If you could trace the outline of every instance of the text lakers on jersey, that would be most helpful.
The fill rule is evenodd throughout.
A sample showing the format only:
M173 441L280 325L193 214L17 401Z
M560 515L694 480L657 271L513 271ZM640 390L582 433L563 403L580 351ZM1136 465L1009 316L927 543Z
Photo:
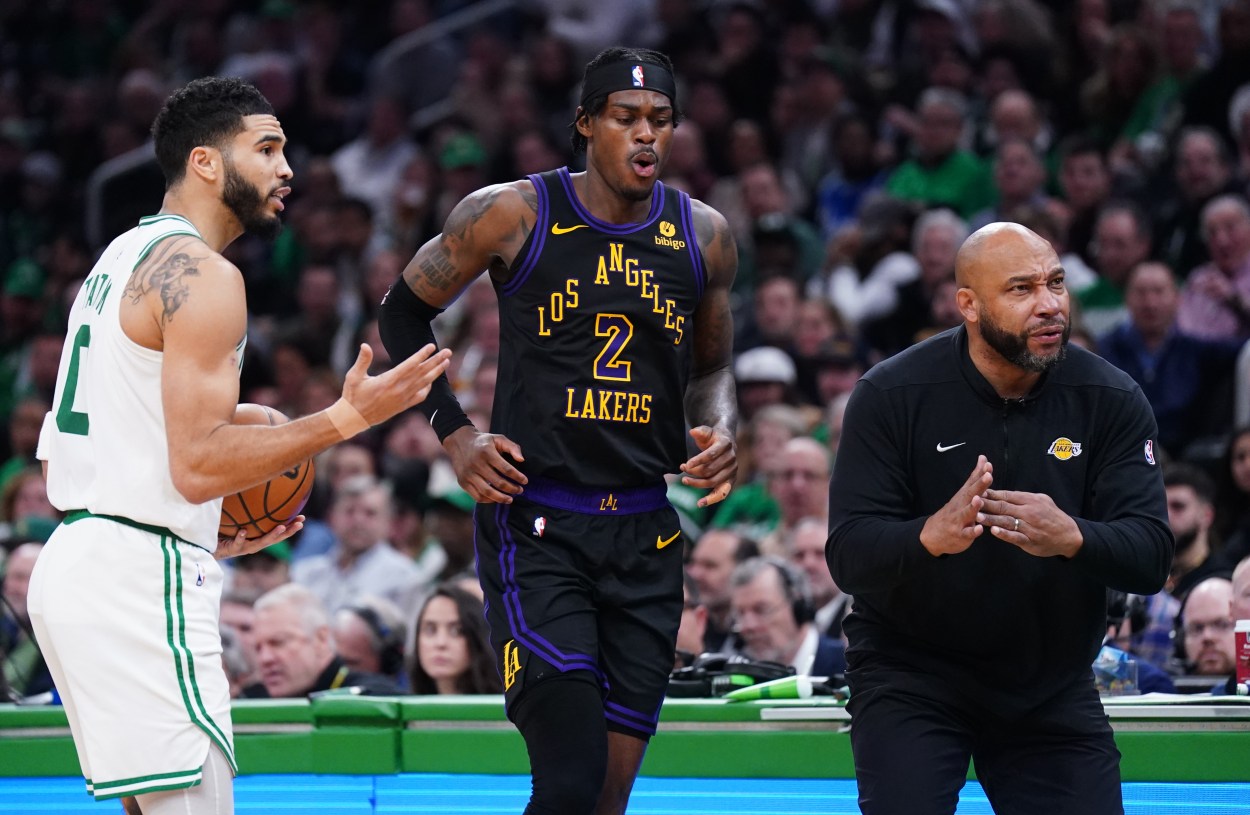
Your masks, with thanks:
M651 269L643 269L636 258L627 256L624 243L608 243L608 252L598 256L593 286L609 286L619 284L636 291L639 298L651 301L651 313L678 346L683 341L686 316L676 313L676 300L664 297ZM567 387L564 416L568 418L646 424L651 421L652 394L604 387ZM629 316L621 313L600 313L595 316L595 335L604 342L594 362L593 376L597 381L626 383L631 381L631 363L621 358L633 338L635 326ZM580 306L579 278L565 279L563 290L552 291L546 304L536 308L539 336L551 336L553 326L563 322L567 311L575 310ZM661 225L661 231L673 228L666 222Z

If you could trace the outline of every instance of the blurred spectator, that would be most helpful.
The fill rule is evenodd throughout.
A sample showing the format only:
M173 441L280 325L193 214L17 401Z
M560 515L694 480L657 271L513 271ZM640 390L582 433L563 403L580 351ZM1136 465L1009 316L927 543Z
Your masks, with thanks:
M827 521L807 517L795 527L789 545L788 557L807 577L815 607L813 622L820 635L842 640L842 621L850 611L852 598L841 591L832 578L825 555L825 545L828 534Z
M775 466L769 470L769 490L781 511L777 526L760 540L760 548L764 554L785 556L786 544L800 521L807 518L826 519L828 509L828 494L831 462L827 448L815 439L803 436L792 439L784 445Z
M1166 139L1183 115L1182 97L1192 83L1206 69L1204 51L1206 36L1203 30L1202 11L1198 3L1191 0L1168 0L1156 13L1156 32L1159 45L1160 71L1154 82L1139 98L1122 133L1128 143L1130 156L1144 172L1153 171L1162 157Z
M795 668L797 673L824 677L846 673L844 644L818 632L813 624L814 602L805 575L786 561L771 557L751 558L738 565L731 575L731 607L738 652L752 659L775 662Z
M1231 417L1232 397L1230 390L1234 364L1241 347L1240 343L1209 341L1188 336L1178 328L1176 321L1180 290L1171 269L1162 263L1146 262L1137 265L1129 274L1124 296L1130 318L1099 340L1099 351L1103 357L1134 378L1150 402L1159 428L1159 445L1174 458L1183 455L1189 443L1200 436L1226 428Z
M1242 183L1250 182L1250 83L1241 86L1230 103L1229 112L1229 126L1236 152L1234 163L1235 174Z
M49 502L42 472L40 466L30 466L13 475L0 492L0 538L14 534L25 536L44 542L60 520L62 514Z
M220 617L220 623L223 628L229 628L237 637L241 648L250 663L254 661L255 653L255 615L254 602L260 596L240 592L236 589L222 594Z
M1230 568L1250 555L1250 426L1240 426L1232 432L1219 465L1216 522L1225 546L1221 556L1226 567Z
M315 483L304 513L311 516L306 522L304 528L294 540L293 560L302 560L312 556L326 554L335 544L334 534L325 516L340 487L348 480L357 477L380 477L374 452L362 435L336 444L319 455L316 460Z
M747 350L761 346L772 346L792 353L794 349L794 333L797 326L801 288L796 278L784 273L770 273L758 281L753 294L753 309L734 343L734 350L740 354Z
M1045 195L1046 172L1041 157L1031 143L1019 138L1009 137L1000 140L996 148L992 169L992 176L997 198L996 204L975 214L969 221L969 230L974 231L990 223L1011 220L1010 214L1022 206L1051 207L1050 199Z
M412 650L411 690L417 694L468 694L501 693L503 689L490 640L481 599L452 585L438 585L425 602L416 620Z
M965 217L970 217L988 205L992 199L992 190L986 168L977 157L961 148L962 131L968 112L967 102L960 93L940 88L930 88L921 95L916 107L916 129L912 139L912 156L893 171L886 184L887 191L897 198L922 202L928 206L948 206Z
M1176 597L1184 599L1193 587L1207 577L1222 571L1222 564L1214 555L1219 550L1218 542L1213 535L1215 486L1209 476L1196 466L1183 462L1171 462L1165 465L1163 474L1166 493L1169 523L1176 541L1174 559L1165 589Z
M984 153L996 152L1001 145L1012 140L1021 140L1033 149L1035 155L1042 161L1047 179L1058 169L1054 166L1055 157L1050 154L1053 147L1053 132L1033 96L1023 89L1005 89L992 97L986 131L983 137Z
M706 625L702 652L722 652L732 646L729 640L731 629L731 601L730 578L737 564L760 554L757 543L750 538L729 529L713 529L702 533L691 551L686 571L697 587L701 601L707 612Z
M1231 601L1231 615L1234 620L1243 620L1250 619L1250 559L1244 559L1237 564L1232 574L1232 585L1233 595Z
M852 108L847 96L847 88L842 74L844 70L837 59L821 51L804 57L798 69L801 73L793 81L802 104L798 112L797 121L782 133L782 166L791 171L808 190L814 188L832 167L830 145L836 145L834 134L840 116ZM866 146L872 145L869 139Z
M911 252L919 267L919 274L912 280L897 287L897 304L891 312L865 327L865 334L872 338L872 344L886 356L892 355L918 341L922 332L934 326L933 307L945 283L954 282L955 255L969 233L969 225L950 209L940 208L925 212L917 218L911 234Z
M1135 135L1127 130L1131 114L1147 89L1155 81L1157 57L1154 44L1145 31L1131 24L1121 24L1111 30L1105 46L1106 52L1097 71L1082 86L1080 99L1084 116L1089 125L1089 132L1102 143L1111 144L1117 141L1128 144Z
M418 154L419 149L406 134L406 113L403 102L394 97L379 94L370 104L365 132L335 151L331 158L343 194L366 201L379 220L383 232L390 229L395 219L393 207L394 192L405 167Z
M261 683L244 690L248 697L295 698L318 692L354 687L365 695L389 695L402 693L401 689L386 677L351 670L336 653L327 610L314 593L298 584L287 584L261 596L255 603L256 618L255 624L256 660Z
M21 400L14 408L8 424L8 446L9 458L0 465L0 493L2 493L9 482L25 469L41 467L35 455L39 436L45 417L50 408L50 403L41 398L32 396Z
M854 222L864 202L870 194L882 188L888 175L878 162L873 150L876 139L874 123L861 113L847 113L840 116L833 125L830 135L834 166L818 183L815 195L815 218L825 240L830 240L839 229Z
M675 669L691 665L698 656L704 652L704 644L708 615L707 608L703 605L697 584L687 571L683 576L683 609L675 644Z
M227 678L230 699L243 698L249 686L257 684L255 669L251 657L236 630L224 623L221 627L222 653L222 666Z
M1235 664L1233 622L1231 615L1232 584L1226 573L1220 576L1211 576L1194 586L1184 600L1178 618L1178 629L1183 637L1183 648L1186 674L1197 676L1227 676L1233 673Z
M351 670L381 675L403 687L408 684L404 669L404 652L407 639L407 629L401 610L391 602L376 596L362 596L352 605L340 609L333 614L331 628L336 653Z
M761 162L739 172L742 199L751 232L737 235L739 243L739 270L734 289L739 290L745 285L757 283L772 273L785 273L805 282L818 271L823 254L823 242L813 225L795 215L796 207L777 170L771 163ZM765 240L770 246L778 244L789 247L790 251L779 260L777 256L764 251Z
M778 86L779 72L773 45L776 40L771 22L763 8L752 3L735 0L710 17L717 34L717 51L708 67L718 79L732 105L735 116L764 121L768 116L775 91ZM621 32L617 30L611 40L617 41Z
M824 415L824 421L826 437L826 442L829 448L831 457L836 457L841 438L845 411L851 392L849 391L836 397L828 403Z
M694 198L705 199L718 178L708 163L703 131L696 122L687 120L673 131L669 160L665 168L663 181L666 185L678 187ZM524 170L519 167L515 171L507 173L505 177L514 177L558 167L561 162L552 163L544 161L548 165ZM548 158L562 158L562 153L549 154Z
M808 291L811 296L821 295L829 299L852 330L859 329L872 320L890 315L898 306L900 288L916 280L921 271L914 256L908 252L917 211L912 204L889 196L879 196L865 203L859 218L859 238L852 257L844 259L830 270L826 279L813 281ZM866 337L871 344L878 338Z
M1219 48L1218 55L1210 68L1194 79L1183 96L1185 125L1204 125L1224 133L1230 101L1238 88L1250 75L1250 3L1245 0L1229 0L1220 6L1218 14L1218 32Z
M811 361L813 367L815 394L815 404L824 405L850 392L868 367L860 351L851 340L840 337L823 344Z
M390 531L391 497L389 485L370 476L356 476L346 480L337 489L330 508L329 521L336 543L328 553L299 560L292 565L292 580L310 589L329 610L335 611L354 602L362 595L378 595L396 604L408 614L415 609L420 589L420 577L414 564L395 550L386 538Z
M459 75L462 57L459 41L450 37L429 37L423 29L435 21L430 0L397 0L390 4L390 11L385 28L378 26L386 42L386 47L372 57L368 70L368 90L372 96L387 96L400 101L407 111L419 112L446 99ZM411 81L418 76L421 81Z
M1210 256L1202 234L1202 212L1208 202L1218 195L1237 191L1238 186L1225 142L1214 130L1204 127L1190 127L1181 131L1176 141L1172 178L1174 183L1157 207L1159 213L1155 238L1155 250L1184 278L1200 265L1209 261Z
M845 325L833 304L822 298L810 297L799 304L797 315L797 321L793 329L793 356L796 366L797 386L800 398L805 402L814 405L824 405L817 382L821 367L828 361L831 349L839 342L854 348Z
M781 452L786 443L809 429L803 415L797 408L782 404L774 404L761 408L742 427L737 484L731 494L717 507L710 523L711 528L731 528L753 537L761 536L774 527L780 516L779 508L769 492L768 486L771 469L779 464Z
M457 483L449 465L445 461L431 471L428 501L424 516L425 526L430 538L445 555L445 563L436 578L444 580L466 571L475 571L475 527L473 515L475 503L470 495Z
M1080 322L1094 337L1104 334L1123 322L1128 315L1124 300L1124 290L1130 271L1149 258L1151 244L1151 228L1146 214L1134 202L1112 200L1101 206L1095 223L1094 242L1091 246L1094 268L1098 275L1093 284L1076 290L1076 298L1081 310Z
M291 550L287 541L280 541L257 552L231 559L232 591L243 597L254 599L290 581Z
M1074 253L1090 266L1094 265L1095 259L1092 247L1096 220L1102 206L1111 195L1111 176L1102 149L1096 141L1084 136L1077 135L1066 138L1060 145L1060 170L1059 179L1063 200L1070 212L1065 244L1067 251Z
M738 355L734 363L734 377L736 382L740 418L749 422L756 412L767 405L793 404L797 373L793 360L785 351L769 346L761 346L745 351Z
M1250 338L1250 207L1245 198L1237 195L1221 195L1210 201L1202 210L1203 235L1211 255L1211 261L1196 268L1189 275L1182 291L1177 323L1182 330L1193 336L1210 339L1243 340Z
M0 588L3 604L0 614L0 670L17 696L34 696L52 690L52 680L37 643L31 636L31 626L26 597L31 573L43 545L39 543L23 543L14 548L3 565L3 578Z

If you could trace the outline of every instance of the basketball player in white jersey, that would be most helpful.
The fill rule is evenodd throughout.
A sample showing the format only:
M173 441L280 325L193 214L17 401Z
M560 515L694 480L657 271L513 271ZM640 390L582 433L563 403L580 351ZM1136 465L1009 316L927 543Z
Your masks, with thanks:
M257 541L216 539L222 496L267 480L337 442L422 401L449 358L431 347L377 378L366 375L373 351L364 344L345 382L341 400L326 410L279 426L234 425L247 316L243 277L219 252L245 231L275 235L292 173L283 154L285 135L268 102L253 86L238 80L208 78L192 82L169 97L153 126L157 157L168 183L161 211L111 242L87 278L72 308L54 404L44 423L37 452L47 475L49 499L68 516L52 535L33 572L28 598L32 623L65 708L88 789L97 799L122 797L128 813L233 813L233 756L228 689L220 658L219 608L222 573L215 560L258 550L301 529L302 515Z

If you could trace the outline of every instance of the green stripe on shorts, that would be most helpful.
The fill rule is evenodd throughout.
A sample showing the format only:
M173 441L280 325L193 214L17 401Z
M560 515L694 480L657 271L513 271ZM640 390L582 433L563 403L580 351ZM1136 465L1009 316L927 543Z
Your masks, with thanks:
M175 538L162 536L161 547L165 563L165 608L167 641L173 655L184 706L192 722L209 736L210 740L217 745L230 764L233 771L237 774L238 770L234 755L225 734L208 713L202 701L195 678L193 656L186 643L184 612L181 595L183 588L181 573L181 555L175 543Z

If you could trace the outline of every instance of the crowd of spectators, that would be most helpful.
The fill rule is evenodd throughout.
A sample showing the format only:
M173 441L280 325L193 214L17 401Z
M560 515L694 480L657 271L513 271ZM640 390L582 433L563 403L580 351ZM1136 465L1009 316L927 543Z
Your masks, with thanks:
M10 554L0 646L28 661L15 574L58 520L43 491L34 447L54 390L68 304L106 242L161 206L162 184L147 132L167 93L191 78L211 74L245 76L271 100L284 127L295 181L276 243L244 237L226 252L245 279L251 317L241 396L298 417L333 403L359 341L373 345L376 367L390 364L377 333L376 306L418 246L438 232L451 206L475 188L566 165L579 169L568 139L582 65L611 43L658 47L675 61L683 115L663 179L725 213L742 258L734 292L735 363L742 417L738 487L725 504L705 509L676 481L669 495L682 514L694 600L708 650L738 648L798 664L839 633L849 605L819 558L829 476L848 393L870 365L960 321L954 301L954 254L969 232L994 220L1017 220L1053 243L1074 300L1072 340L1099 352L1137 379L1155 410L1178 551L1172 582L1159 596L1141 599L1123 643L1171 672L1220 673L1190 640L1232 629L1180 613L1185 594L1210 578L1229 580L1250 539L1250 0L621 0L617 2L372 0L343 4L312 0L11 0L0 7L0 428L0 533ZM453 632L465 671L477 671L482 643L474 628L472 500L459 488L429 423L415 410L323 454L305 530L288 545L242 559L232 567L227 664L239 688L307 691L349 671L427 690L495 687L489 677L456 678L420 662L427 645ZM436 324L453 352L451 382L478 428L488 427L497 366L498 318L494 291L483 277ZM773 647L759 625L735 640L751 610L734 593L756 589L785 596L790 645ZM18 693L47 691L45 673L18 666ZM307 647L285 664L281 647Z

